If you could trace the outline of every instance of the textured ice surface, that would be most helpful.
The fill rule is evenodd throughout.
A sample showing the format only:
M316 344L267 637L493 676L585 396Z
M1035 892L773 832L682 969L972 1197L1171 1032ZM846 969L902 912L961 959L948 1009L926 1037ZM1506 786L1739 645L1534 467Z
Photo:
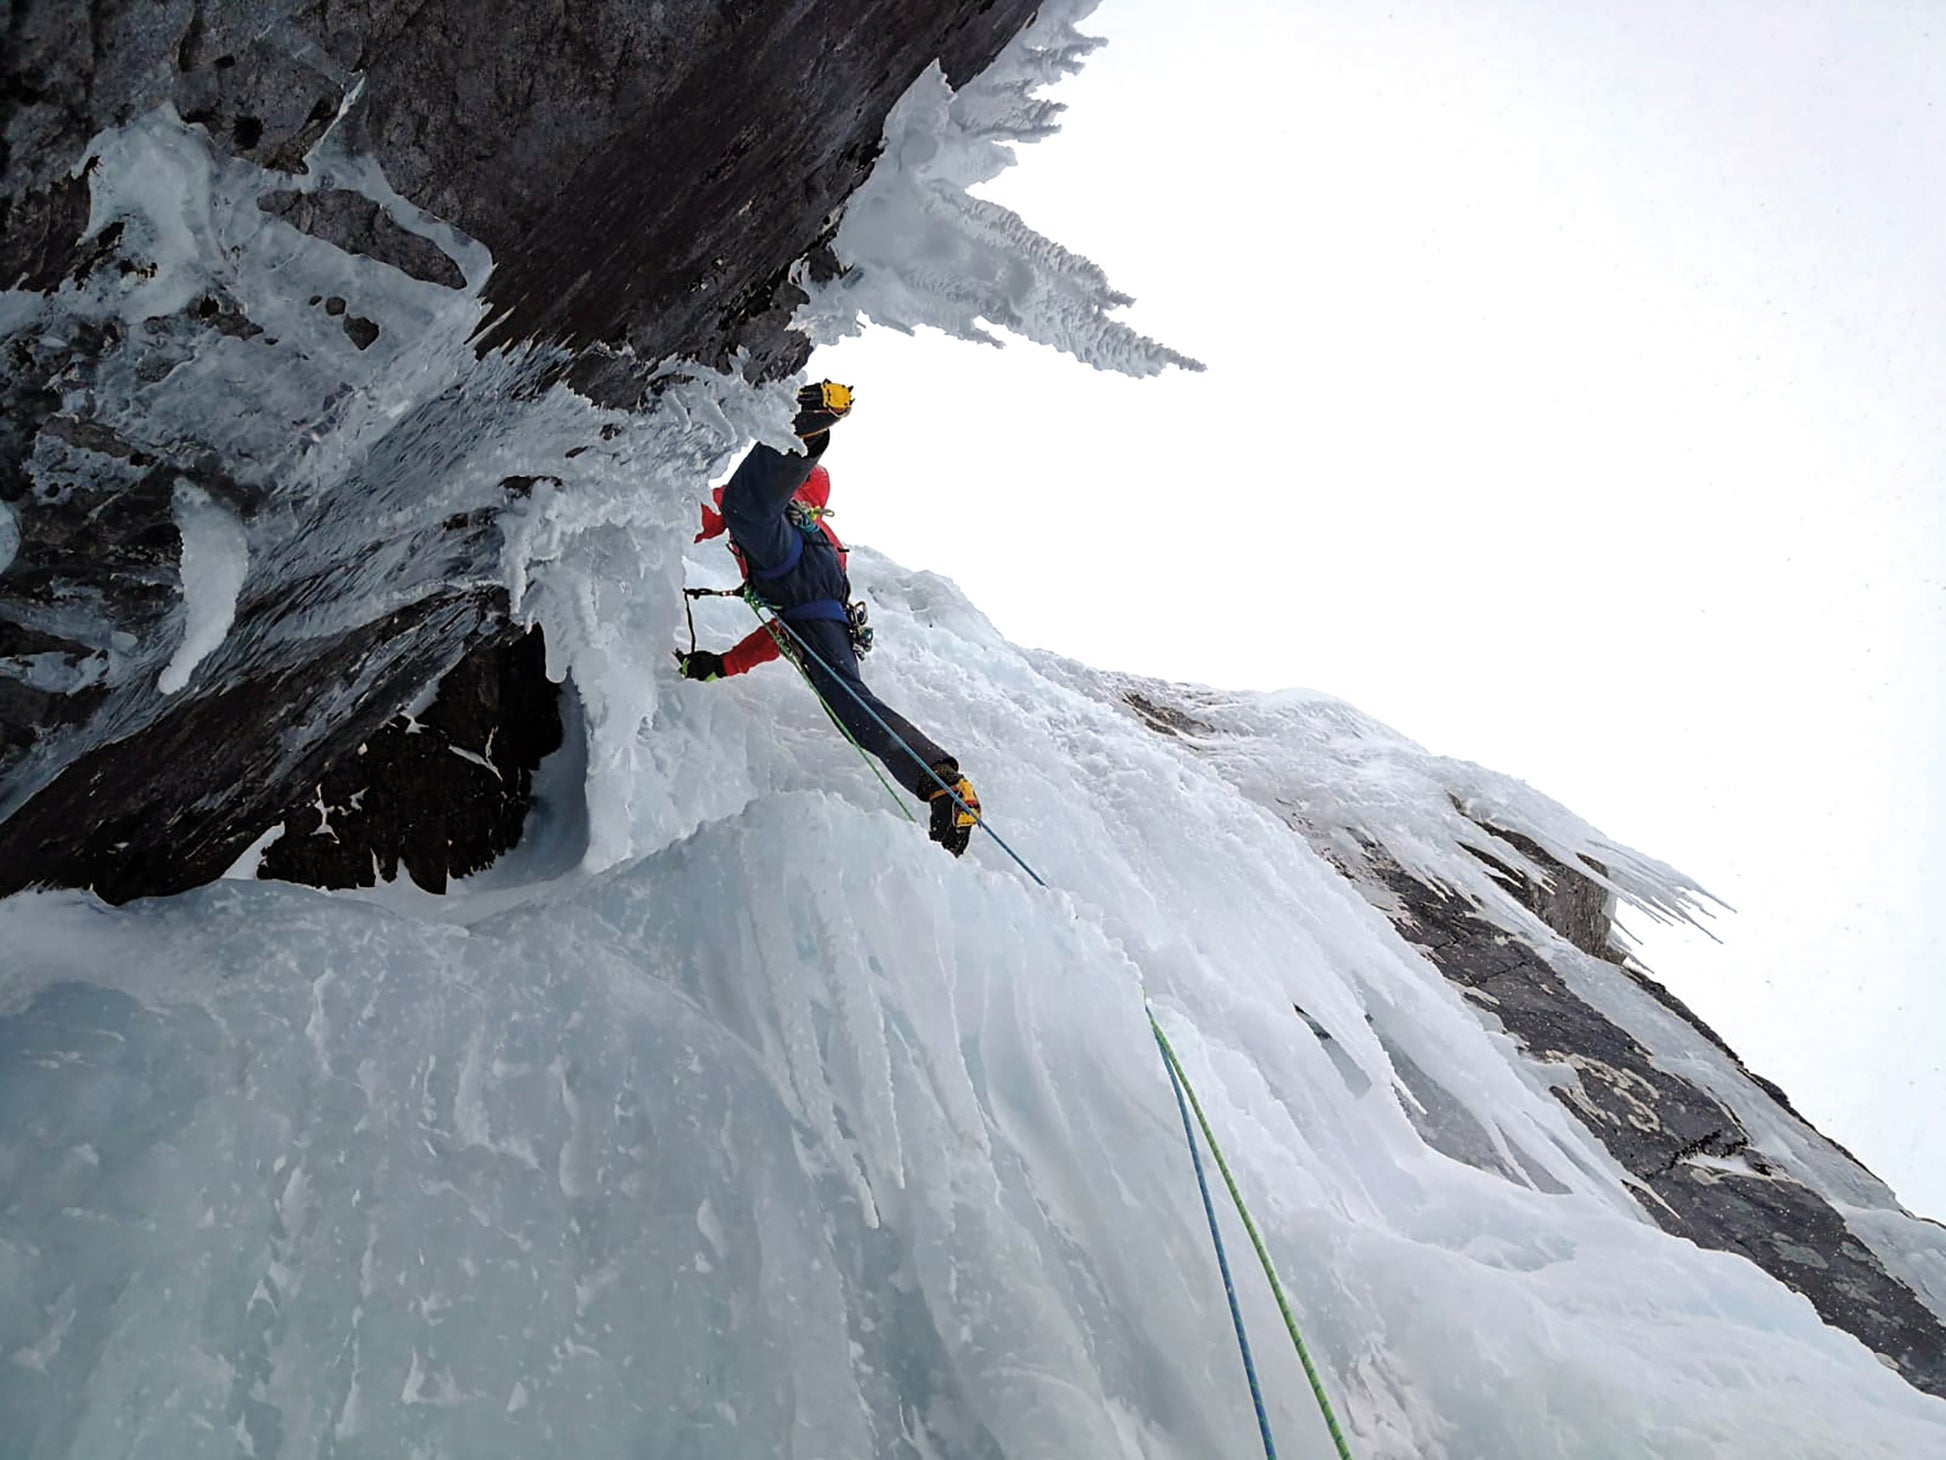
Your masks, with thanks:
M290 181L214 159L166 115L103 139L97 209L155 245L157 269L48 306L141 322L216 283L284 344L225 339L152 381L131 355L118 429L205 432L263 468L243 587L330 569L354 588L283 631L328 633L449 581L413 534L455 513L493 507L499 582L573 684L581 733L542 778L555 789L532 846L447 900L389 888L367 901L244 881L110 911L77 894L0 901L0 1447L6 1456L1236 1456L1257 1443L1172 1099L1142 1014L1152 993L1262 1224L1362 1457L1820 1458L1946 1454L1946 1404L1921 1396L1751 1264L1667 1237L1640 1216L1616 1167L1523 1061L1289 824L1293 813L1447 884L1497 895L1463 847L1483 837L1453 798L1566 859L1599 857L1618 896L1679 916L1694 891L1519 784L1427 755L1339 704L1299 693L1204 704L1222 734L1193 745L1143 728L1108 677L1007 644L946 580L853 554L879 633L872 684L960 755L998 825L1053 886L1036 889L984 838L953 863L898 813L785 664L714 686L674 678L683 582L730 579L721 548L690 548L695 501L750 437L785 441L789 396L697 374L646 420L610 416L465 347L473 302L335 252L255 210L256 190ZM822 320L910 288L914 323L959 318L1086 334L1030 280L1056 256L1003 228L943 234L932 280L869 273ZM1323 1435L1259 1282L1239 1274L1286 1452L1323 1454ZM1398 1072L1403 1063L1529 1185L1452 1161L1420 1138ZM331 283L386 328L362 353L302 298ZM1938 1292L1938 1254L1861 1184L1849 1193ZM970 107L916 87L940 151L968 146ZM706 644L742 634L748 611L712 600L697 615ZM387 197L382 178L324 156L309 176ZM1047 46L1010 53L999 76L1061 64ZM486 260L442 234L476 288ZM158 672L175 643L128 651ZM235 630L196 669L220 673ZM535 478L511 506L498 483Z
M1263 1224L1363 1456L1912 1456L1946 1446L1946 1404L1919 1395L1751 1264L1667 1237L1637 1214L1612 1163L1427 964L1290 828L1188 745L1159 736L1074 682L1085 671L1010 647L947 584L859 551L853 562L881 630L873 683L959 751L1003 830L1055 886L1037 890L984 840L956 864L898 815L786 666L706 687L669 678L660 661L681 620L670 577L608 707L653 704L653 723L630 737L635 788L612 866L529 886L526 904L479 917L467 895L393 908L248 882L110 912L72 894L0 902L0 1171L0 1400L21 1455L211 1454L1172 1456L1249 1454L1254 1433L1170 1092L1143 1022L1140 985L1151 989ZM1391 1046L1554 1193L1460 1165L1428 1148L1405 1116ZM1461 877L1439 762L1395 741L1395 818ZM1279 1434L1296 1454L1322 1438L1260 1285L1244 1277ZM1305 759L1309 700L1268 701L1245 750ZM1534 796L1520 828L1575 847L1581 823Z

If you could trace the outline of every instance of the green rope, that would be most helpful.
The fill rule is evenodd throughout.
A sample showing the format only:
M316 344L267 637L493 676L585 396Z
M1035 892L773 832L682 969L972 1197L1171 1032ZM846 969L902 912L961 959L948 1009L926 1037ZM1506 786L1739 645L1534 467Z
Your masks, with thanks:
M910 823L917 824L917 819L874 759L858 741L817 690L802 662L779 633L774 620L765 618L761 609L746 594L740 595L772 637L782 656L796 667L833 724L860 755L894 803Z
M1157 1018L1154 1006L1145 999L1145 1005L1152 1028L1174 1075L1179 1080L1252 1243L1341 1460L1351 1460L1350 1452L1320 1378L1308 1351L1266 1249L1202 1107L1177 1056Z
M1190 1104L1260 1263L1335 1446L1340 1460L1353 1459L1316 1367L1305 1344L1270 1257L1188 1076L1161 1026L1152 1003L1144 992L1145 1009L1169 1071ZM860 755L906 818L916 823L916 818L870 755L821 696L804 665L780 633L775 618L766 618L761 605L747 590L740 595L772 637L782 654L797 668L833 724ZM1265 1418L1259 1404L1259 1419Z

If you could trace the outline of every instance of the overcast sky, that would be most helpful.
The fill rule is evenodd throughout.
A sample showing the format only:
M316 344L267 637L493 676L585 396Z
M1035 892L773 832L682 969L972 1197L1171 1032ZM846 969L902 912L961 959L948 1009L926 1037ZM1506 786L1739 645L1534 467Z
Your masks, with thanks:
M1003 350L876 330L813 363L858 387L859 408L829 456L845 535L955 578L1010 637L1100 665L1236 688L1310 687L1347 699L1430 748L1520 776L1636 848L1680 866L1738 909L1705 938L1644 933L1641 957L1806 1113L1924 1212L1946 1217L1946 952L1932 909L1946 866L1937 747L1946 724L1946 439L1939 395L1945 378L1946 11L1891 3L1359 3L1355 0L1106 0L1088 25L1111 42L1055 94L1070 105L1062 131L987 190L1137 296L1128 322L1209 364L1207 374L1129 382L1018 342Z

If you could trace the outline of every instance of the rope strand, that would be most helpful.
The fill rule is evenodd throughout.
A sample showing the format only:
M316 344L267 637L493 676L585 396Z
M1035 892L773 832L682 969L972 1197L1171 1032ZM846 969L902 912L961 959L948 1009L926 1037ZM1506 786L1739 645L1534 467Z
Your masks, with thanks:
M1144 1005L1182 1119L1267 1459L1277 1458L1253 1355L1250 1347L1190 1115L1192 1110L1259 1261L1340 1459L1353 1460L1317 1369L1304 1342L1268 1252L1203 1109L1144 989ZM777 635L780 628L887 733L963 811L974 814L963 799L861 696L824 661L780 614L763 617L768 606L748 590L685 590L685 600L697 596L742 596L784 651L788 648ZM786 651L834 723L866 760L909 819L915 819L869 756L822 695L802 661ZM1047 887L1044 881L980 815L976 821L1039 886Z
M1209 1122L1150 1004L1148 1010L1150 1021L1174 1081L1180 1081L1242 1221L1252 1243L1341 1460L1351 1460L1349 1449L1315 1366L1303 1340L1267 1250L1228 1165L1216 1141Z
M815 697L831 722L860 755L900 812L910 822L916 825L917 819L885 775L883 770L826 702L807 672L778 635L775 626L779 620L764 620L761 612L751 603L753 610L778 646L781 655L792 663L814 693Z
M866 700L841 677L819 656L786 620L774 614L771 622L782 627L811 660L824 669L829 677L843 688L887 735L907 753L962 811L975 816L977 825L986 831L1017 864L1041 887L1047 887L1045 880L991 827L984 814L975 812L959 795L952 785L946 781L884 721Z
M1196 1177L1239 1347L1267 1460L1276 1460L1276 1452L1253 1356L1248 1340L1216 1214L1184 1095L1184 1085L1151 1008L1149 1014L1152 1029L1162 1050L1195 1170Z
M1145 993L1144 997L1151 1023L1173 1084L1180 1082L1181 1091L1186 1093L1261 1265L1341 1460L1352 1460L1347 1445L1317 1370L1304 1343L1273 1264L1201 1106L1159 1024ZM832 674L887 733L918 762L926 764L843 680ZM1239 1341L1245 1352L1246 1368L1250 1370L1253 1398L1257 1399L1260 1421L1262 1417L1261 1401L1240 1318L1237 1314ZM830 674L830 669L784 619L776 618L797 643ZM1047 884L989 827L989 833L1043 888ZM1227 1260L1222 1254L1220 1237L1212 1226L1212 1233L1217 1243L1227 1291L1229 1287ZM927 765L927 773L952 795L952 788ZM1274 1450L1266 1423L1263 1433L1267 1449L1274 1457ZM1192 1137L1191 1144L1201 1180L1201 1163ZM1232 1312L1236 1313L1232 1291Z

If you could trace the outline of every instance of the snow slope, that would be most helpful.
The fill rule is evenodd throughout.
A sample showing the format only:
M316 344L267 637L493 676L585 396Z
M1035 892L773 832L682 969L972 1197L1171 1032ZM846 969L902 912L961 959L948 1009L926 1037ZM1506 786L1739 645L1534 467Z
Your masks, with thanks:
M612 416L464 347L476 308L322 253L253 209L258 179L199 160L194 132L161 115L103 139L99 205L178 247L132 294L49 305L135 313L192 295L210 275L262 308L334 268L387 334L355 357L293 309L285 378L219 345L128 405L258 431L295 371L335 369L358 387L278 458L287 491L224 556L246 581L352 563L377 613L438 581L439 566L371 552L417 518L492 503L503 475L537 479L498 519L501 582L521 619L541 624L585 734L545 771L537 847L444 900L390 888L367 900L242 880L112 911L77 893L0 901L0 1455L1228 1457L1258 1446L1174 1103L1143 1014L1151 996L1227 1149L1361 1457L1900 1457L1946 1453L1946 1403L1920 1395L1751 1264L1667 1237L1642 1217L1621 1174L1528 1065L1302 836L1273 803L1293 775L1331 816L1451 886L1478 880L1451 797L1491 798L1501 823L1563 856L1598 855L1625 897L1679 914L1693 890L1518 784L1433 759L1313 695L1236 699L1238 763L1144 729L1102 676L1007 644L948 581L854 553L882 646L866 666L875 688L960 755L998 827L1050 885L1038 888L986 838L953 863L898 810L785 665L714 686L673 676L683 582L727 582L721 549L689 547L696 500L750 438L784 440L789 397L701 374L670 387L653 417ZM880 211L841 300L821 295L805 316L828 338L877 306L905 326L1015 320L1095 363L1142 372L1167 354L1102 322L1114 300L1077 261L979 209L936 208L947 177ZM1083 5L1050 5L1026 44L957 100L924 103L940 146L1046 124L1023 77L1057 70ZM1239 1272L1285 1453L1325 1454L1325 1437L1259 1281ZM1391 1050L1532 1184L1451 1161L1420 1138ZM873 270L901 206L937 271ZM743 633L748 611L711 600L697 614L708 643ZM118 675L173 663L176 641L132 648ZM341 158L322 173L386 199L382 180ZM221 394L248 386L266 410L237 413ZM229 587L184 617L213 627ZM476 288L483 261L449 238Z

